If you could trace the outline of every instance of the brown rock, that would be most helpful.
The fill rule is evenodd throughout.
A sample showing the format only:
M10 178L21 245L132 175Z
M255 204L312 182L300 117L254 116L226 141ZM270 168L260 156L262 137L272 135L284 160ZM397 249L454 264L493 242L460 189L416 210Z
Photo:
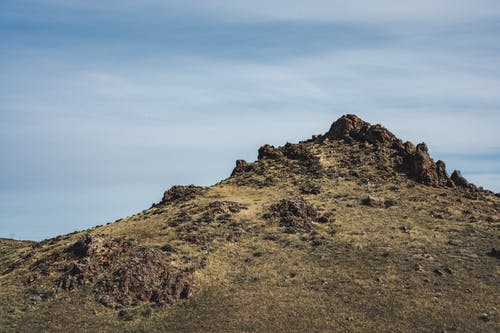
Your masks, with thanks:
M229 201L215 201L211 203L206 207L206 211L210 212L213 215L220 214L237 213L244 209L247 209L247 206L244 205L237 202Z
M366 205L367 206L378 208L385 208L385 199L372 196L368 196L368 197L362 200L362 204Z
M315 184L306 184L302 186L301 185L300 190L301 194L311 194L316 195L321 193L321 188L319 185Z
M354 139L361 142L367 142L376 145L383 145L390 146L397 140L396 136L379 124L372 125L362 120L355 115L349 114L343 116L333 123L329 131L325 134L324 138L343 139L348 142L350 142Z
M423 184L433 186L450 186L451 183L446 171L446 165L442 160L435 163L429 155L427 146L423 142L415 147L415 149L411 143L406 143L403 151L400 152L403 158L400 167L407 172L410 177L416 181Z
M196 196L200 194L204 191L204 188L200 186L190 185L189 186L175 185L165 192L162 199L161 203L168 203L176 201L183 201L192 199Z
M236 163L235 167L230 175L233 176L237 174L251 171L253 169L252 165L247 162L244 160L237 160Z
M277 159L281 157L281 153L278 148L276 148L273 146L267 144L259 148L258 153L258 159L260 160L266 158L273 159Z
M456 170L452 173L451 178L451 179L455 184L456 185L460 187L469 187L469 182L464 178L459 170Z
M71 247L70 250L72 252L78 257L82 258L85 257L101 257L107 255L112 251L112 247L110 245L111 241L109 237L102 236L100 235L86 234Z
M177 269L170 266L168 256L160 250L148 248L140 251L118 269L95 285L95 293L99 300L106 305L115 307L120 305L125 306L132 306L139 305L143 303L152 303L158 306L165 306L172 303L177 300L189 297L191 291L192 279L192 273L182 272Z
M318 212L314 206L303 198L297 197L296 198L284 199L277 203L271 206L271 216L279 218L280 222L280 225L287 227L287 229L293 232L308 232L312 230L313 226L312 222L315 222L318 217Z

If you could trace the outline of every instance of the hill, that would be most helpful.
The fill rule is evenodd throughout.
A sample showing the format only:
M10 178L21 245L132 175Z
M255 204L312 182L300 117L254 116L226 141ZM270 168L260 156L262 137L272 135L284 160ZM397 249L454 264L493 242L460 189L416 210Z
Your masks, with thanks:
M469 183L457 170L449 177L444 161L433 161L425 144L404 142L380 125L370 125L354 115L346 115L334 122L328 132L305 141L280 147L266 145L260 148L257 161L250 163L239 159L230 177L210 187L175 186L165 192L160 202L141 212L113 223L35 243L0 240L0 331L15 332L338 332L498 332L500 317L500 251L500 196Z

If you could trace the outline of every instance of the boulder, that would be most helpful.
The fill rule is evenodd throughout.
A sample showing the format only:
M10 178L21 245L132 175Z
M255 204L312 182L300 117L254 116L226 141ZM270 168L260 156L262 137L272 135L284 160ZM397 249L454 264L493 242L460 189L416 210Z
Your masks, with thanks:
M368 196L368 197L363 199L361 203L367 206L379 208L385 208L385 199L377 197L372 196Z
M390 146L393 142L397 140L396 136L384 127L378 124L372 125L364 121L355 115L349 114L343 116L333 123L328 132L324 136L324 138L337 139L343 139L348 142L350 142L354 139L361 142L367 142L376 145Z
M287 227L287 229L293 232L310 232L314 227L312 223L316 221L319 215L317 210L313 205L303 198L297 197L296 198L284 199L270 207L271 214L270 215L279 219L281 226Z
M251 171L253 168L252 164L250 164L244 160L240 160L242 159L236 161L236 165L231 174L231 176L233 176L237 174Z
M456 170L452 173L451 178L451 179L454 183L456 185L460 187L469 187L469 182L464 178L459 170Z

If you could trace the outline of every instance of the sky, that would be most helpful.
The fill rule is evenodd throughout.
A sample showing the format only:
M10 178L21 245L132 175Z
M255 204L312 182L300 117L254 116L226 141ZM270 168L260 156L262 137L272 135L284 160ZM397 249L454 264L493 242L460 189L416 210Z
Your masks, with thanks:
M491 0L385 0L371 1L307 0L200 1L186 0L1 0L0 13L0 237L39 240L101 224L138 212L159 201L164 191L174 184L211 185L229 176L236 159L255 160L258 147L266 143L277 145L298 141L327 131L332 122L344 114L353 113L372 123L381 123L404 140L428 143L432 157L446 161L449 172L458 169L475 184L500 193L500 2Z

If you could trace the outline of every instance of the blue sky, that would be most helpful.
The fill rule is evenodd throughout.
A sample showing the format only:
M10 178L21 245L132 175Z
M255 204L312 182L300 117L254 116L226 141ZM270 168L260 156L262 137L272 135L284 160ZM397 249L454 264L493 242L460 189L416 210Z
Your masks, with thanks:
M255 160L257 148L265 143L278 145L327 131L332 121L346 113L354 113L373 123L382 123L403 139L427 143L434 158L446 160L450 172L458 168L473 182L500 193L500 30L500 2L487 0L471 1L456 0L304 1L189 1L3 0L0 4L0 220L0 236L37 240L112 221L143 209L161 198L162 192L173 184L212 184L228 176L236 159Z

